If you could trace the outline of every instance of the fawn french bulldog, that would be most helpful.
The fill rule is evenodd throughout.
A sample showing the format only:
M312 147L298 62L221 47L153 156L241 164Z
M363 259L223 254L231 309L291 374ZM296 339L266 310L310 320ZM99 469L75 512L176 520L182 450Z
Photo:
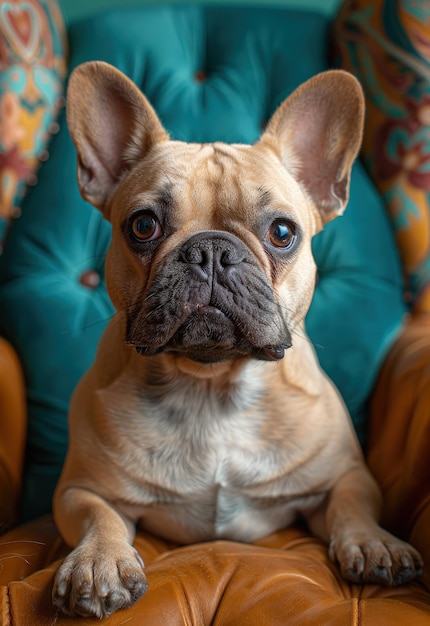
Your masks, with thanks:
M197 144L171 141L147 100L127 77L107 64L91 61L73 71L68 90L68 125L78 153L78 181L83 197L97 207L112 224L112 242L106 258L107 288L117 311L101 340L95 361L76 389L70 407L70 445L54 500L55 521L66 542L74 548L57 572L52 601L67 614L102 617L137 600L148 588L141 559L132 545L137 525L169 539L186 543L220 538L251 542L304 517L311 531L328 543L329 553L347 580L392 585L404 583L419 575L422 565L418 552L377 525L382 501L378 488L366 467L347 412L335 388L320 368L303 324L314 291L315 269L310 239L329 221L342 213L348 200L350 172L361 142L364 104L359 83L345 71L330 71L317 75L298 88L277 110L255 145Z

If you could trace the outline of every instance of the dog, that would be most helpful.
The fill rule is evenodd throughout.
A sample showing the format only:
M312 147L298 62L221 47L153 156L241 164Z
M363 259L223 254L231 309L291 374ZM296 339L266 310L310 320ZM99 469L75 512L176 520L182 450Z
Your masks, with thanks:
M171 140L150 104L134 84L118 70L103 62L88 62L73 70L68 89L68 126L78 154L78 182L82 196L101 211L112 224L112 241L106 257L106 286L117 312L102 336L94 364L80 381L70 403L70 446L54 498L54 517L64 539L73 549L56 572L52 601L67 614L102 617L134 603L148 589L142 561L132 544L137 525L175 542L188 543L221 538L249 543L304 518L311 532L328 543L329 554L348 581L394 585L409 582L422 572L422 559L415 549L378 526L382 496L365 465L348 413L337 390L321 369L303 325L313 295L316 271L311 251L311 238L344 210L348 200L350 173L361 143L364 112L363 93L355 77L341 70L324 71L304 83L280 105L255 145L195 144Z

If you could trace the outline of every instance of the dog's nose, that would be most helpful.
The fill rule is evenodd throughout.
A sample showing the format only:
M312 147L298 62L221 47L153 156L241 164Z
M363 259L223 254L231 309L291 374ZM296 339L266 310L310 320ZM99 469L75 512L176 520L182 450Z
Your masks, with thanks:
M231 234L218 231L205 231L194 235L186 241L181 250L180 257L182 261L194 267L202 278L206 278L213 273L224 272L230 268L236 266L244 261L247 255L247 250L244 245L238 238Z

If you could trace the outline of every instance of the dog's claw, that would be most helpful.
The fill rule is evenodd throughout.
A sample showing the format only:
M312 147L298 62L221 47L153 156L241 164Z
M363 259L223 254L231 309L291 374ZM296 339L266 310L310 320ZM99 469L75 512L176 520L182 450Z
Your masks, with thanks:
M348 581L355 584L359 584L362 583L363 579L362 574L358 572L353 569L349 569L344 572L343 573L343 577Z
M386 567L380 566L376 566L372 571L369 577L369 582L374 582L378 584L389 585L391 584L391 577L389 569Z

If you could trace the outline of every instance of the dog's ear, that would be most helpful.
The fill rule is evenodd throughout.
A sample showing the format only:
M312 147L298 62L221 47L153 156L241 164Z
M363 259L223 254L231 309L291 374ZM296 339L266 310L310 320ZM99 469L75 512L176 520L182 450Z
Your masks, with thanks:
M317 75L303 84L284 101L272 117L260 141L269 143L279 156L285 166L304 187L318 211L323 225L342 213L348 201L351 168L360 148L364 121L364 99L360 83L350 74L341 70L331 70Z
M115 185L156 143L168 140L168 135L162 126L150 104L130 79L111 65L101 62L89 62L78 66L71 74L67 92L67 119L70 132L78 153L78 182L82 196L106 214L106 203Z

